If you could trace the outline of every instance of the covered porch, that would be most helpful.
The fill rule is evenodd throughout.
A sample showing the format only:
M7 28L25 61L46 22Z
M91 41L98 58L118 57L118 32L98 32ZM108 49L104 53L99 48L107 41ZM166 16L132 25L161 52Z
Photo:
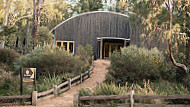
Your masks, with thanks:
M120 52L120 48L128 46L130 43L130 39L125 38L109 37L99 37L97 38L98 42L98 47L97 45L98 49L97 47L98 56L100 59L104 59L109 58L114 51L116 52Z

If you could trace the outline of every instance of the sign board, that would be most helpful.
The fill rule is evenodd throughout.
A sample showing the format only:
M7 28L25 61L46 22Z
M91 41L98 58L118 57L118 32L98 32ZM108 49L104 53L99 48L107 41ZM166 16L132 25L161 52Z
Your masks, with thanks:
M23 80L23 82L34 82L36 77L36 68L22 68Z
M36 68L22 68L20 72L20 93L22 96L23 92L23 82L33 82L34 88L35 91L36 89Z

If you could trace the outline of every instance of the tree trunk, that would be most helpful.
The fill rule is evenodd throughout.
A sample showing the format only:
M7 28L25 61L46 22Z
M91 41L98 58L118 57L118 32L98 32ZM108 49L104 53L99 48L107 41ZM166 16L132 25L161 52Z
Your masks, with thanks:
M187 60L190 65L190 37L188 38L187 49Z
M8 7L7 4L7 0L4 0L4 9L5 19L3 24L5 25L3 26L7 26L8 19L8 15L7 11Z
M15 45L16 49L18 47L18 43L19 39L17 35L16 43L16 47Z
M3 48L4 48L4 41L2 40L0 40L0 49Z
M34 7L33 12L33 28L32 32L33 40L33 47L37 46L37 44L39 41L39 36L38 38L39 33L40 19L40 4L39 0L35 1L37 0L33 0L33 9Z
M178 67L183 69L187 74L188 72L188 68L183 64L177 63L174 58L172 52L172 46L170 42L169 47L169 51L170 53L169 52L170 56L171 59L173 64Z
M166 4L168 9L169 15L169 25L170 23L169 34L168 40L169 44L168 42L169 47L168 45L169 49L169 53L172 63L176 66L183 69L186 73L188 72L188 68L183 64L177 63L174 58L172 52L172 44L171 40L172 32L172 28L173 14L173 9L172 2L175 2L171 0L168 0L168 3Z
M12 0L4 0L4 11L5 19L3 23L4 26L7 26L8 24L8 20L10 12L10 11Z
M30 34L31 36L30 32L31 34L30 29L31 24L29 19L27 19L27 27L26 32L25 43L25 47L29 48L28 47L28 38ZM29 5L29 0L27 0L27 5L26 3L27 10L30 8ZM27 11L25 12L27 13Z

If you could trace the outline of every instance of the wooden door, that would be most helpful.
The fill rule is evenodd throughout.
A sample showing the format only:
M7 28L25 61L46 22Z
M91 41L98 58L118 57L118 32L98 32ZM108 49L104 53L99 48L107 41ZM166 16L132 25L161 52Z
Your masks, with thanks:
M123 47L123 44L121 43L105 43L104 46L104 58L109 58L114 51L119 52L121 47Z

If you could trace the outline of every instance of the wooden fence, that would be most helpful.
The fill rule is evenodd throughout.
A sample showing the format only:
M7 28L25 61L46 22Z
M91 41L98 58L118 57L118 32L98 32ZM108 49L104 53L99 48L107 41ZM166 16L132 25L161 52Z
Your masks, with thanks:
M106 104L95 104L92 102L93 104L90 103L90 105L86 105L81 103L83 101L104 101L117 100L126 99L130 99L130 103L116 104L113 106L120 107L190 107L190 105L175 105L159 104L145 104L135 103L135 99L186 99L190 100L190 95L134 95L134 91L133 90L129 93L131 94L125 95L108 95L92 96L79 96L79 94L75 94L74 96L74 100L73 101L74 107L80 107L78 106L87 107L109 107L114 105Z
M92 74L91 70L92 72L94 65L93 60L92 63L90 67L86 72L82 73L79 75L73 78L68 78L67 81L57 86L58 85L54 85L52 89L42 92L33 91L31 95L25 95L9 96L0 96L0 100L1 102L1 100L5 101L6 100L26 99L30 99L32 101L28 102L21 102L23 103L22 104L27 105L37 105L37 100L42 99L45 97L52 96L56 97L60 93L62 93L68 90L73 86L83 82L83 80L88 79L86 78L90 78L91 73ZM20 105L21 103L2 103L0 102L0 105L1 106Z

